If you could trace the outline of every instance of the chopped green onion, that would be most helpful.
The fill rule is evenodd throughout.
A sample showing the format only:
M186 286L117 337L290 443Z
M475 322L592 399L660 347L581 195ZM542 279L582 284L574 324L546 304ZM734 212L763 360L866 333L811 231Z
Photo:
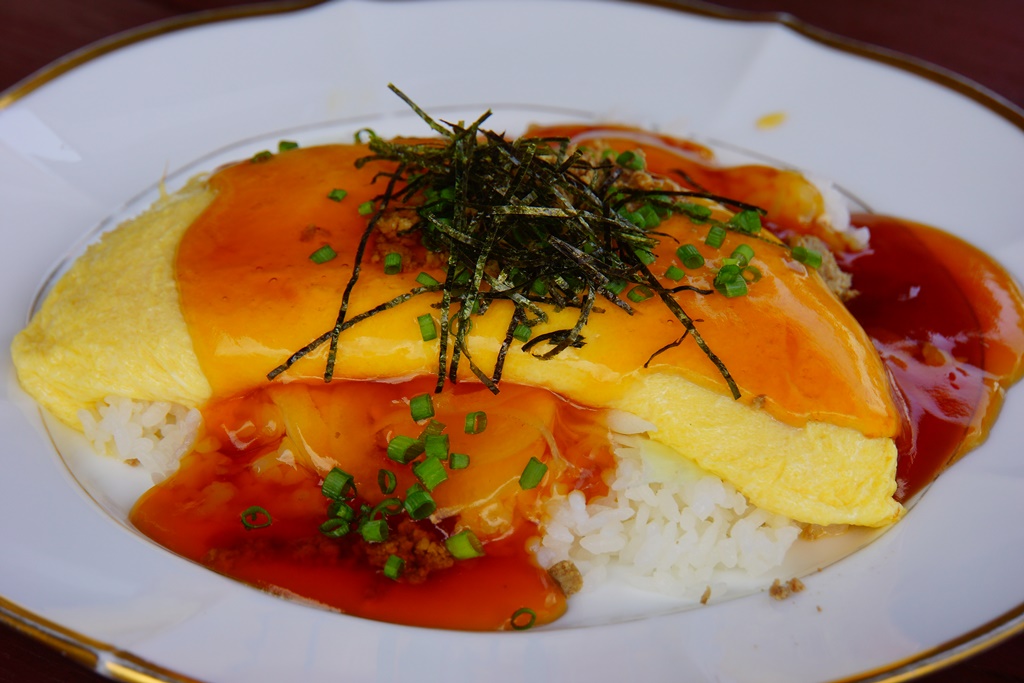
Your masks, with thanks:
M714 225L709 230L708 234L705 239L705 244L714 248L718 248L722 246L727 232L724 228L718 225Z
M464 469L468 467L470 463L470 458L468 454L460 453L451 453L449 457L449 465L450 469L455 470Z
M424 427L419 437L420 440L425 440L426 437L430 435L439 435L443 433L446 427L446 424L440 422L435 419L431 419Z
M537 617L536 613L532 609L526 608L520 608L513 613L510 622L512 630L527 630L533 627L536 621ZM522 619L525 615L526 619Z
M641 262L645 265L649 265L653 263L657 258L657 256L651 252L647 250L641 249L637 249L633 252Z
M410 413L413 420L417 422L433 417L435 413L433 404L431 394L427 393L412 397L410 400Z
M623 291L624 291L628 284L628 282L620 279L621 280L613 280L609 281L605 288L606 289L613 294L618 295Z
M332 500L328 506L327 514L329 518L339 518L350 522L354 520L355 516L355 512L351 506L342 500Z
M396 555L391 554L385 563L383 570L384 575L390 579L397 580L401 574L404 568L405 562L402 558Z
M437 486L447 480L447 474L442 459L432 457L428 457L412 467L414 473L428 491L432 491Z
M822 255L816 251L800 246L792 247L791 253L794 259L812 268L818 269L822 263Z
M382 519L370 519L365 521L360 525L358 530L363 539L371 543L379 543L385 541L388 537L388 527L386 521Z
M746 295L747 291L746 281L741 277L735 279L722 282L715 281L715 287L718 292L729 298Z
M730 217L728 224L744 232L753 234L759 232L762 226L759 213L752 210L744 210Z
M740 279L741 270L739 266L733 263L728 264L724 264L717 273L715 279L715 284L723 283Z
M756 266L748 266L742 270L741 275L747 283L755 283L762 278L762 273Z
M336 258L337 254L333 248L329 244L325 244L308 256L315 264L323 264Z
M336 500L340 500L351 497L355 495L356 489L353 476L339 468L334 467L327 475L324 479L321 490L323 496Z
M519 479L519 484L522 490L527 490L532 489L539 485L544 477L548 470L549 466L532 456L523 471Z
M426 287L435 286L440 284L438 280L437 280L426 272L420 272L416 278L416 282L421 285Z
M689 202L682 202L676 205L678 210L690 218L692 222L701 223L705 222L712 214L711 209L706 206Z
M671 265L665 272L665 278L675 281L681 280L685 275L685 271L675 265Z
M244 527L248 530L263 528L270 526L272 522L271 516L267 510L260 506L252 506L241 512L241 520Z
M548 292L546 284L542 280L538 279L532 283L531 288L531 292L540 296L545 296Z
M424 490L420 485L413 485L407 492L405 500L403 504L407 513L411 519L416 520L423 519L430 516L436 509L436 503L428 491ZM431 459L432 462L439 462Z
M371 509L366 515L367 519L373 519L385 516L389 516L400 513L404 507L402 501L393 497L384 499Z
M299 147L299 145L297 142L286 140L280 140L278 144L278 148L279 152L283 152L295 149Z
M753 249L748 244L739 244L734 250L731 255L731 258L735 259L740 268L743 268L747 266L754 255Z
M417 321L419 328L421 337L424 342L436 339L438 335L436 325L433 318L430 314L424 314L417 317Z
M487 426L487 414L483 411L475 411L466 415L464 429L465 433L470 434L478 434L484 431Z
M357 211L361 216L367 216L375 211L375 206L373 201L366 201L358 206Z
M334 538L339 538L348 534L351 530L351 526L349 521L341 518L332 518L322 523L319 528L324 535Z
M703 256L693 244L685 244L676 249L677 256L685 267L691 269L695 269L704 265L705 261Z
M342 201L346 197L348 193L346 190L339 188L333 188L329 194L328 192L327 198L337 202Z
M402 268L402 258L401 254L394 252L390 252L384 256L383 265L385 274L390 275L400 274Z
M425 448L425 455L429 458L436 458L442 460L448 459L449 451L449 436L446 434L428 434L423 437Z
M653 291L648 287L644 285L638 285L633 287L627 295L627 298L634 302L638 303L653 297Z
M446 547L451 555L458 560L464 560L483 556L485 554L483 546L473 532L468 528L449 537L445 541Z
M424 446L422 442L404 435L397 435L389 443L387 449L387 454L390 459L405 464L409 463L423 452Z
M250 162L255 163L260 163L268 161L273 158L273 153L268 150L263 150L258 152L251 157Z
M648 204L645 204L639 208L637 212L643 217L646 229L656 227L660 224L661 219L654 207Z
M616 162L618 165L628 169L638 171L643 170L644 166L644 160L640 155L633 151L624 151L616 157Z
M518 324L513 332L513 338L522 342L528 341L532 335L532 329L527 325L521 323Z
M382 494L387 495L391 494L395 489L397 485L396 475L391 471L387 469L381 468L378 473L378 484Z

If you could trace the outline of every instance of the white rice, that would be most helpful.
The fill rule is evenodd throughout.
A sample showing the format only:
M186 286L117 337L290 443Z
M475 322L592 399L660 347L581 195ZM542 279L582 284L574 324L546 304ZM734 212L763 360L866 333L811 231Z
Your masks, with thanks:
M165 401L135 401L126 397L108 396L91 410L79 410L78 415L86 438L98 453L112 455L132 464L137 463L153 475L155 482L165 478L177 470L181 458L192 449L202 422L201 413L196 409Z
M779 565L800 532L799 526L787 518L753 507L732 485L704 471L679 454L636 432L654 427L620 415L611 424L634 434L613 433L617 466L608 495L587 502L579 490L548 502L548 517L536 554L541 566L548 567L566 559L574 563L583 576L583 591L590 591L612 579L649 591L689 599L699 598L709 586L723 579L723 572L748 579L762 577Z
M689 599L699 598L709 586L721 581L723 572L750 578L762 577L779 565L801 531L797 524L786 518L754 507L732 485L699 468L696 464L645 435L656 427L626 413L612 412L608 419L617 463L607 495L588 501L579 490L548 501L542 539L534 549L540 564L546 568L566 559L574 563L583 576L583 591L591 591L612 579L649 591ZM110 396L91 410L78 413L86 436L95 450L143 466L157 482L177 470L180 458L191 450L201 427L200 411L168 402L150 402Z

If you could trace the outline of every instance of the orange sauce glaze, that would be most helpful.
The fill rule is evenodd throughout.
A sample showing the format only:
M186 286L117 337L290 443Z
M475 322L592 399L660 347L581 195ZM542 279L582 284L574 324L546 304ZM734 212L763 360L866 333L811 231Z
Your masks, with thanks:
M897 500L905 501L920 491L954 460L983 442L1001 407L1006 390L1024 375L1024 298L1010 275L990 256L950 234L925 225L885 216L862 214L852 216L851 224L872 229L869 248L857 252L815 223L814 216L824 209L819 193L796 173L757 165L717 168L708 164L714 155L698 144L620 127L563 126L537 129L533 133L547 136L564 135L580 141L592 136L612 141L616 150L639 146L645 151L649 168L678 182L762 207L767 211L766 225L783 240L794 234L811 234L825 240L836 253L840 266L853 275L853 288L860 293L846 305L871 338L890 374L903 417L898 437Z

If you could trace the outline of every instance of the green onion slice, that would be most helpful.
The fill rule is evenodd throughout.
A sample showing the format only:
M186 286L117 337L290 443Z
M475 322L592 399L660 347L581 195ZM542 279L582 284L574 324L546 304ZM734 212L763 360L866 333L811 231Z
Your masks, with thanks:
M387 454L390 459L403 464L407 464L417 457L423 452L424 448L423 442L404 435L396 435L389 443L387 449Z
M762 226L759 213L752 210L743 210L731 217L727 223L732 226L741 231L753 234L759 232Z
M273 153L268 150L261 150L253 155L250 160L253 163L260 163L268 161L273 158Z
M330 261L336 258L337 254L330 244L326 244L321 247L310 254L309 258L316 264L322 264Z
M676 254L684 266L689 269L695 269L704 265L705 261L703 256L693 244L685 244L676 249Z
M532 609L523 607L517 610L512 615L510 623L513 630L526 630L532 628L536 621L537 615Z
M379 517L389 516L397 514L401 512L403 508L403 504L401 500L392 496L391 498L386 498L380 502L367 513L367 519L375 519Z
M334 188L328 193L327 198L337 202L342 201L346 197L348 193L346 190L339 188Z
M328 498L336 500L340 500L354 496L356 492L353 476L339 468L335 467L328 474L324 479L321 490L323 495Z
M422 394L410 398L410 413L413 420L417 422L433 417L435 413L431 395L429 394Z
M404 504L405 509L411 519L416 520L423 519L430 516L436 509L436 503L428 491L424 490L420 485L413 485L407 492Z
M299 146L298 142L287 140L280 140L278 143L278 151L281 152L289 151L298 148Z
M741 277L736 279L727 281L720 283L716 281L715 287L718 292L729 298L747 295L747 290L746 281Z
M628 299L636 303L644 301L652 297L654 292L648 287L644 285L637 285L630 290L627 296Z
M363 539L371 543L379 543L385 541L388 537L388 527L386 521L382 519L368 519L359 526L359 532Z
M378 473L378 484L381 492L385 495L391 494L395 489L397 485L397 479L395 473L387 469L381 468Z
M391 554L385 563L383 570L385 576L393 580L397 580L401 574L404 568L405 562L402 558L396 555Z
M247 530L258 529L268 527L272 524L272 520L271 516L267 510L260 506L252 506L241 512L241 520L243 525Z
M361 216L367 216L375 211L375 206L373 201L366 201L358 206L357 211Z
M532 456L523 471L519 479L519 485L524 490L532 489L539 485L544 477L548 470L549 466Z
M351 522L355 519L355 512L352 507L342 500L332 500L328 506L327 513L329 518L336 518Z
M334 538L339 538L348 534L351 530L351 526L349 521L341 518L333 518L326 521L320 525L319 530L326 536Z
M705 239L705 244L714 248L718 248L721 247L725 239L727 231L722 227L718 225L714 225L709 230L708 234Z
M754 255L753 249L748 244L739 244L730 255L733 260L734 258L741 269L747 266Z
M432 491L437 486L447 480L447 474L442 460L434 457L428 457L412 467L414 473L428 491Z
M402 267L402 254L395 252L390 252L384 256L383 266L385 274L390 275L400 274Z
M464 560L483 556L485 554L483 546L479 540L471 530L466 529L448 537L445 541L446 547L451 555L458 560Z
M665 272L665 278L674 281L678 281L682 279L685 275L685 271L675 265L671 265Z
M484 431L487 426L487 414L483 411L474 411L466 415L464 429L465 433L470 434L478 434Z
M443 460L447 459L449 452L449 436L446 434L426 434L422 437L425 448L425 455L429 458Z
M432 276L425 272L420 272L416 278L416 282L421 285L427 287L439 285L439 281Z
M528 341L532 335L532 329L527 325L521 323L518 324L513 332L513 338L519 341L524 342Z
M419 328L421 337L424 342L436 339L438 335L435 321L430 314L424 314L417 317L417 321Z
M822 255L816 251L801 246L797 246L792 248L791 252L794 259L812 268L818 269L822 263Z
M470 458L468 454L460 453L451 453L449 457L449 465L450 469L455 470L464 469L468 467L470 463Z

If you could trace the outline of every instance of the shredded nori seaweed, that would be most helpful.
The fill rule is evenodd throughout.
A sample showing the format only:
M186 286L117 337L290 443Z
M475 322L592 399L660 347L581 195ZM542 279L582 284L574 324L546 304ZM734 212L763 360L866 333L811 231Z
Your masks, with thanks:
M547 321L546 308L579 310L575 326L536 335L521 348L542 361L585 344L583 331L599 297L632 315L631 303L618 295L624 284L644 285L652 290L686 329L680 339L653 353L652 358L690 336L724 377L735 399L740 397L737 385L673 295L683 290L709 296L715 292L690 286L664 287L648 268L641 256L657 247L659 234L632 221L628 208L642 201L663 215L674 212L703 223L706 219L687 198L709 199L742 211L764 212L755 207L707 192L629 189L620 182L625 170L613 160L589 161L578 149L570 153L568 138L520 138L513 140L481 127L491 114L489 110L469 125L436 121L393 85L389 86L441 138L425 142L386 140L367 128L358 132L357 141L366 141L371 154L357 161L358 168L379 161L395 163L394 170L376 175L388 181L363 232L334 326L268 374L271 380L327 341L330 345L323 380L332 381L340 334L364 319L428 292L441 292L436 392L448 381L455 383L463 358L479 381L496 393L515 329L520 325L531 327ZM414 207L416 221L410 232L418 231L426 248L446 256L445 277L441 283L416 289L351 318L348 314L349 298L359 278L369 239L387 211ZM474 362L467 340L473 314L484 314L492 301L509 300L515 307L493 369L488 374Z

